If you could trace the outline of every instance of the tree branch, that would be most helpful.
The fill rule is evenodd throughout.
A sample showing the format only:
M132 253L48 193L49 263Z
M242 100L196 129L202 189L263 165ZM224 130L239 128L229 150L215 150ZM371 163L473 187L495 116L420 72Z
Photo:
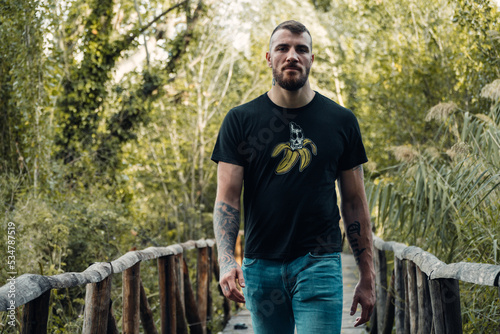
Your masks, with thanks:
M186 4L190 0L185 0L169 8L160 14L156 17L144 27L135 28L128 32L125 38L115 44L115 54L119 54L122 51L127 48L130 43L137 37L143 33L148 29L156 22L161 18L166 15L170 12Z
M162 17L164 16L175 9L187 3L188 1L189 0L185 0L173 6L166 10L162 13L156 17L149 23L144 27L137 32L135 36L131 37L132 39L136 37L148 29L148 28Z

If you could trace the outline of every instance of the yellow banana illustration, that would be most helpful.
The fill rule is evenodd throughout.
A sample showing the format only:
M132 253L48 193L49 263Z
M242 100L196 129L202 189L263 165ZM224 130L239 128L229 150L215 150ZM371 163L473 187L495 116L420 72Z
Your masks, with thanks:
M290 149L290 144L288 143L281 143L277 145L276 146L272 152L272 156L273 158L277 156L283 149L288 148Z
M312 158L311 153L307 148L303 148L298 150L301 160L299 171L302 172L309 164Z
M291 133L290 142L280 143L276 145L271 155L274 158L284 151L283 157L282 159L276 168L276 174L280 175L289 172L295 165L300 158L299 172L302 172L310 163L312 159L312 154L317 155L317 147L311 139L303 137L302 130L299 126L292 122L290 124L290 129ZM311 151L305 147L307 145L311 146Z
M279 164L276 169L276 173L279 174L283 174L291 170L296 163L297 163L299 156L299 155L298 151L294 151L289 148L285 149L285 153L283 158Z
M309 144L310 144L311 148L313 154L316 155L317 153L317 148L313 141L308 138L305 138L303 144L303 146L305 146Z

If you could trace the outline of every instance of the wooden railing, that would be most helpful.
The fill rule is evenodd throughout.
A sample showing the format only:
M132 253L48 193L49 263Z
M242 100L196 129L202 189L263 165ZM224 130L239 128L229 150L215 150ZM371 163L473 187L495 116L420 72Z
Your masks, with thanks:
M113 261L95 263L81 273L65 273L53 276L45 276L30 274L24 274L0 288L0 309L15 317L16 309L24 305L20 332L38 334L47 333L50 294L52 289L66 289L86 284L84 316L82 333L118 333L116 322L111 305L111 284L112 276L122 272L122 333L139 333L140 322L145 334L158 333L140 276L140 266L142 261L157 259L161 321L160 333L165 334L183 333L202 334L207 333L206 323L212 316L212 295L210 289L212 273L218 281L219 268L213 254L214 240L198 240L164 247L151 247L141 251L132 251ZM193 290L184 253L191 249L197 249L196 293ZM224 322L228 322L230 315L230 307L228 299L223 300Z
M395 322L396 333L411 333L462 334L462 323L460 305L459 281L472 283L479 285L499 287L500 271L500 266L496 265L460 262L461 263L446 264L433 255L415 246L408 246L395 242L386 242L374 235L374 258L376 274L376 287L377 298L376 309L371 318L372 333L391 333ZM394 257L394 268L389 287L387 283L387 252L392 252ZM500 287L498 291L500 298ZM492 330L496 332L499 328Z
M164 247L151 247L141 251L131 251L114 261L94 263L82 273L65 273L53 276L26 274L20 276L0 288L0 310L13 315L22 307L21 333L47 334L50 294L52 289L63 289L86 285L84 319L82 333L118 333L116 322L111 305L111 280L114 274L122 273L122 333L139 333L139 324L145 334L156 333L202 334L207 333L206 323L213 317L212 297L210 289L212 273L218 281L219 269L213 253L214 240L200 240ZM433 255L417 247L394 242L386 242L374 235L374 257L376 273L377 303L371 321L372 332L391 333L395 323L396 333L415 333L462 334L459 281L482 285L499 287L500 273L500 265L465 263L445 264ZM140 276L140 262L157 258L161 316L159 333L156 327ZM187 250L197 249L196 291L192 288L185 256ZM387 252L391 252L394 257L394 270L388 286ZM223 298L224 324L229 320L231 309L229 301ZM240 264L243 256L241 238L238 238L236 252L237 260Z

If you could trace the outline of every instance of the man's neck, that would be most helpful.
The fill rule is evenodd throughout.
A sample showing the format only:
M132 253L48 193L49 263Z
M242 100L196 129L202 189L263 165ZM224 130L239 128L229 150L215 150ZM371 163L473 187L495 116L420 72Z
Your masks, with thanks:
M308 80L303 87L296 91L289 91L284 89L277 84L273 86L269 92L267 93L272 102L281 107L290 109L295 108L299 108L304 106L311 102L315 95L315 92L311 89Z

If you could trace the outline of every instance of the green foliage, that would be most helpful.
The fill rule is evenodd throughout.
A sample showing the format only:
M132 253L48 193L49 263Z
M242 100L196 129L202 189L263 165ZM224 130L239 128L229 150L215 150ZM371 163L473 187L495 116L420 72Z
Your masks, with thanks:
M122 146L126 143L137 138L136 133L141 125L147 125L149 118L150 106L152 102L161 97L159 88L163 81L159 76L148 72L144 72L142 81L135 91L125 90L120 86L115 87L116 95L121 103L119 111L112 115L106 122L106 132L100 134L99 146L96 151L96 160L100 171L112 176L121 169L120 163L121 151Z
M38 181L40 164L44 157L44 149L50 138L44 131L47 121L47 116L42 107L47 102L44 92L44 75L46 63L42 55L43 41L43 32L42 25L38 17L46 8L38 5L36 1L3 1L0 6L0 37L2 41L0 45L0 157L0 173L16 173L23 174L29 182L36 185Z
M489 0L478 0L474 1L466 0L459 0L453 22L458 23L474 42L475 49L477 49L482 60L495 68L497 76L500 75L500 71L498 65L500 65L500 52L499 25L497 11Z
M91 14L86 19L84 27L83 44L80 51L83 55L83 59L80 64L69 67L69 72L63 81L62 85L64 89L58 103L60 111L60 120L61 132L57 139L57 143L60 148L59 157L63 158L67 164L77 158L80 152L95 145L96 133L100 116L99 108L102 104L107 94L105 83L109 80L110 72L114 67L116 59L119 54L110 40L113 1L109 0L103 2L97 0L90 3Z
M442 123L433 141L417 147L404 146L395 148L394 153L401 162L395 167L394 172L374 179L367 184L367 193L377 233L381 235L387 240L394 240L423 248L447 263L464 261L469 262L498 264L499 255L498 242L500 238L500 174L498 168L500 164L500 102L497 98L496 105L484 114L473 115L468 112L441 104L431 109L427 116L427 120ZM463 296L465 328L473 332L481 332L481 328L493 328L495 319L499 314L498 299L496 294L485 294L487 288L474 286L473 292L469 291ZM452 140L441 140L449 136ZM481 318L480 313L489 315Z
M242 2L223 0L212 2L121 1L19 2L7 0L0 3L0 205L2 227L10 221L17 223L19 243L19 271L51 275L66 271L82 271L92 262L112 260L133 247L159 246L212 235L212 209L216 188L216 165L209 159L221 121L229 109L269 90L272 76L264 58L272 29L281 21L294 18L305 23L313 35L313 49L316 56L310 77L313 88L353 110L359 119L370 160L367 189L378 233L385 238L415 244L448 261L498 262L499 123L498 104L492 110L486 97L497 101L500 94L496 84L481 88L499 78L499 10L487 1L410 0L394 1L371 0ZM50 332L75 333L81 326L83 289L53 292L51 303ZM499 309L485 289L477 287L464 293L464 322L468 332L487 325L489 319L476 316L480 312L495 316ZM159 313L155 263L143 266L143 278L154 313ZM120 278L116 274L112 296L116 318L121 319Z
M477 253L474 262L494 262L497 257L492 247L494 243L500 236L496 230L500 213L497 205L499 198L498 187L500 180L498 169L500 161L499 147L500 129L500 105L498 104L487 113L474 115L458 109L451 114L446 112L440 114L436 109L445 109L442 104L430 110L428 120L438 120L442 125L433 142L416 148L408 146L396 147L393 151L401 163L395 167L395 172L373 180L366 189L370 200L370 206L376 214L377 227L383 234L393 237L403 234L403 238L413 244L418 244L449 261L457 261L462 254ZM490 249L486 253L480 250L484 243L485 236ZM467 247L460 253L456 253L457 247ZM441 138L452 136L451 142ZM474 244L471 240L480 241Z
M461 16L461 2L437 1L363 1L359 4L349 0L333 2L331 10L318 16L329 38L323 45L330 52L321 56L318 60L327 63L337 81L331 79L331 72L319 74L319 84L334 86L346 105L358 115L368 151L373 163L381 170L397 163L386 147L410 144L415 145L431 137L437 129L435 125L424 122L424 113L438 103L448 100L456 101L462 107L476 113L487 108L486 102L479 98L481 88L498 77L498 39L493 38L498 31L499 13L492 5L483 0L481 6L472 1L464 1L477 10L468 14L469 18ZM454 15L464 21L462 25L452 20ZM491 50L486 57L483 50ZM468 20L475 24L467 24Z
M215 164L209 159L211 149L214 145L219 126L226 111L233 106L240 103L238 92L230 89L232 85L242 87L239 83L245 80L247 73L240 71L236 77L238 53L225 51L230 47L227 41L220 37L223 28L216 24L210 25L199 26L193 33L198 37L196 41L192 41L192 48L177 70L177 79L168 86L169 99L159 99L151 103L151 119L137 139L137 144L133 143L125 148L126 162L128 166L126 173L135 185L136 201L134 205L148 215L142 220L149 223L138 226L142 238L156 242L164 237L165 229L172 231L166 236L169 241L179 241L204 237L212 235L211 215L215 192ZM155 206L165 208L163 211L154 210Z

